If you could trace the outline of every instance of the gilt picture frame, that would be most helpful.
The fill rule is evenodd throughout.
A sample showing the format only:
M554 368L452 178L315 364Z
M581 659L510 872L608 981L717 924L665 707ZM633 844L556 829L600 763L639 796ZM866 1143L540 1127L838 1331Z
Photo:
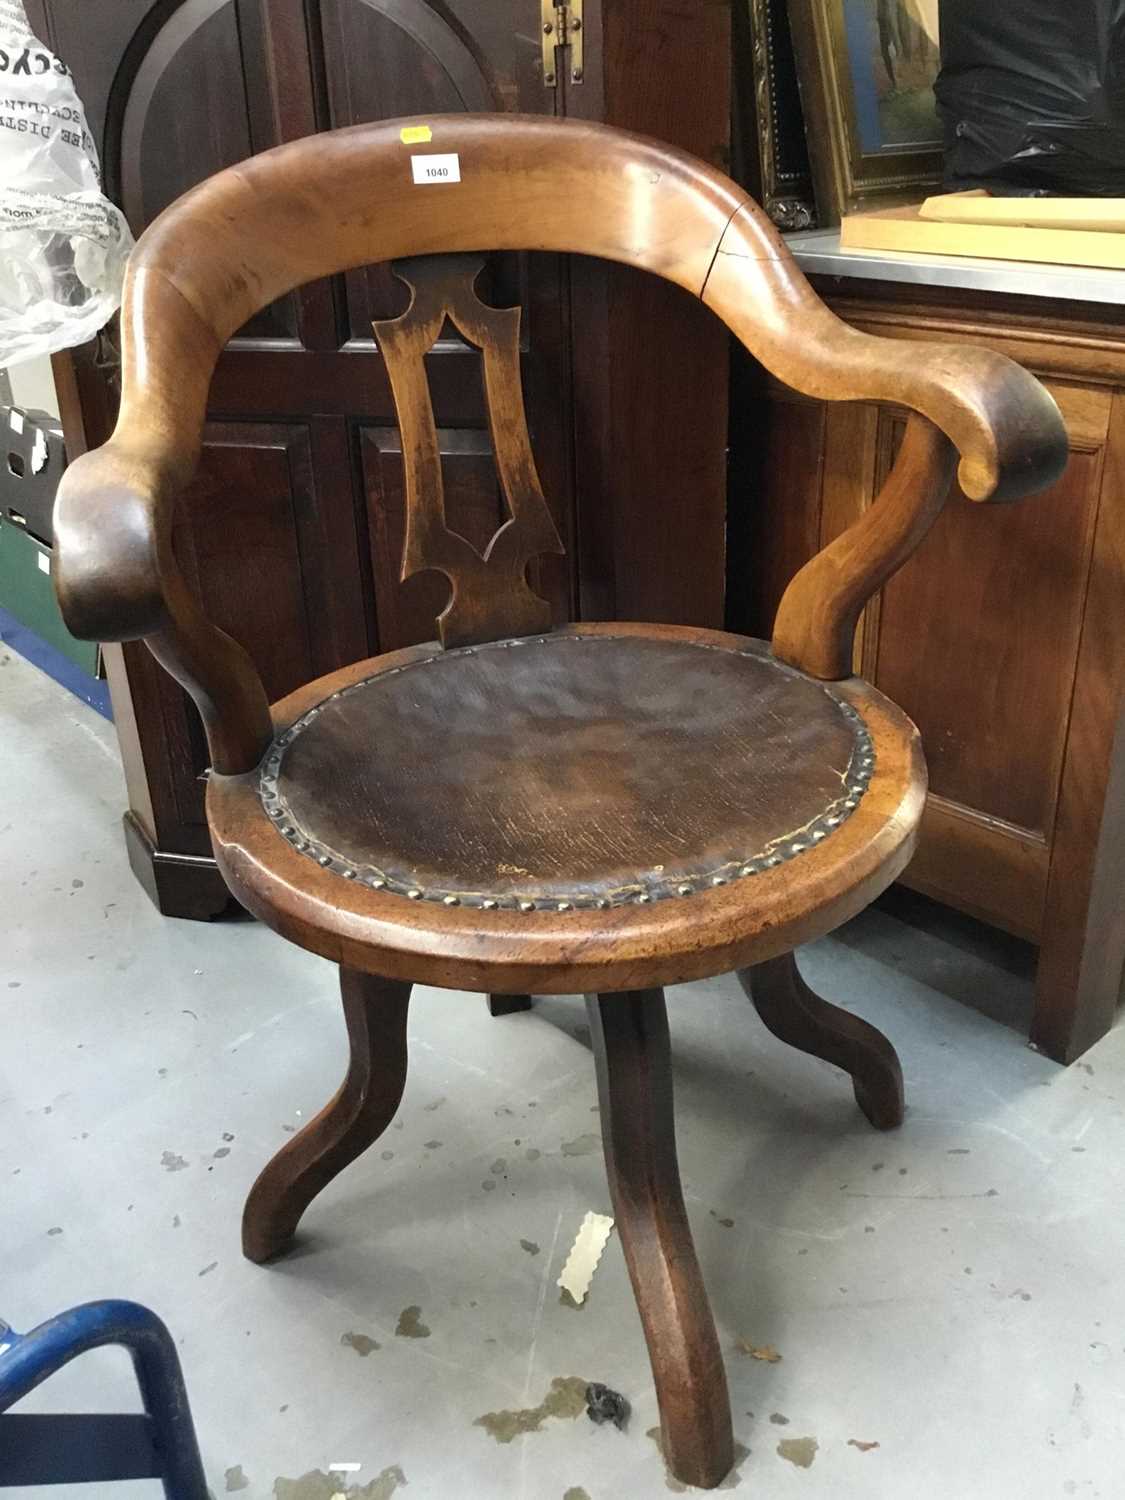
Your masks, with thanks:
M816 205L786 0L742 0L735 10L736 79L735 95L744 166L740 178L781 230L801 230L816 227Z
M932 89L940 67L937 0L789 0L789 14L819 220L822 227L836 224L845 213L921 199L940 185L942 173L942 132Z

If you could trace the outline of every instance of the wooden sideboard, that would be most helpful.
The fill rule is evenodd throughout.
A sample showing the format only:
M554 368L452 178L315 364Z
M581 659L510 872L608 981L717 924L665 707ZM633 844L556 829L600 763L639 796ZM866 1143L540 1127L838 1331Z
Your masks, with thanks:
M1011 507L978 507L956 493L915 555L867 610L855 639L856 667L910 713L922 732L930 769L930 790L920 847L905 879L910 886L1040 945L1031 1042L1054 1059L1070 1062L1104 1034L1114 1019L1125 957L1125 464L1125 308L1114 306L883 281L817 277L818 291L857 328L891 337L978 343L1002 351L1039 375L1055 395L1069 427L1072 459L1062 480L1048 493ZM810 403L744 365L735 374L728 614L732 628L767 635L781 592L797 567L871 505L902 432L902 416L891 407Z

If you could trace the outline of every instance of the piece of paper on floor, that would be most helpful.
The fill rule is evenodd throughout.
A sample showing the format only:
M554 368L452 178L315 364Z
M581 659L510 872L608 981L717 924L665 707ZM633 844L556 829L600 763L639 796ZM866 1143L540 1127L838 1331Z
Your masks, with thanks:
M581 1304L588 1293L593 1274L600 1260L614 1225L613 1217L592 1212L586 1214L557 1284L569 1293L575 1303Z

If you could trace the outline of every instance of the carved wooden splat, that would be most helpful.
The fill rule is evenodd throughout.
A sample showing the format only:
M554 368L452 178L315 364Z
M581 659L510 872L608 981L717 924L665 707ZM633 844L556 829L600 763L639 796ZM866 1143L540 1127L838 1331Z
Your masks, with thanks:
M484 259L483 254L418 257L394 262L392 270L412 291L411 305L401 317L372 323L386 364L400 427L405 478L406 520L401 579L430 568L444 573L451 584L451 598L437 622L443 646L454 647L547 630L551 626L549 604L533 592L526 580L526 567L537 555L565 551L543 495L529 441L519 370L519 307L499 309L485 305L474 290ZM446 318L482 353L486 399L494 459L509 514L482 554L446 522L441 461L424 357L436 341Z

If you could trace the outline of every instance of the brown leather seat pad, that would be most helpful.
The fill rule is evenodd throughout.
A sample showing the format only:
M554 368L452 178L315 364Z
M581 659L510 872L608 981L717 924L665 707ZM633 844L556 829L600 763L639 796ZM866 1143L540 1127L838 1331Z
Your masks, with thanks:
M775 661L766 648L734 649L636 636L584 635L571 631L447 652L366 678L329 698L298 721L267 754L261 786L267 809L291 842L341 874L427 900L584 905L682 896L798 855L831 832L856 804L872 772L870 740L858 715L825 686Z

